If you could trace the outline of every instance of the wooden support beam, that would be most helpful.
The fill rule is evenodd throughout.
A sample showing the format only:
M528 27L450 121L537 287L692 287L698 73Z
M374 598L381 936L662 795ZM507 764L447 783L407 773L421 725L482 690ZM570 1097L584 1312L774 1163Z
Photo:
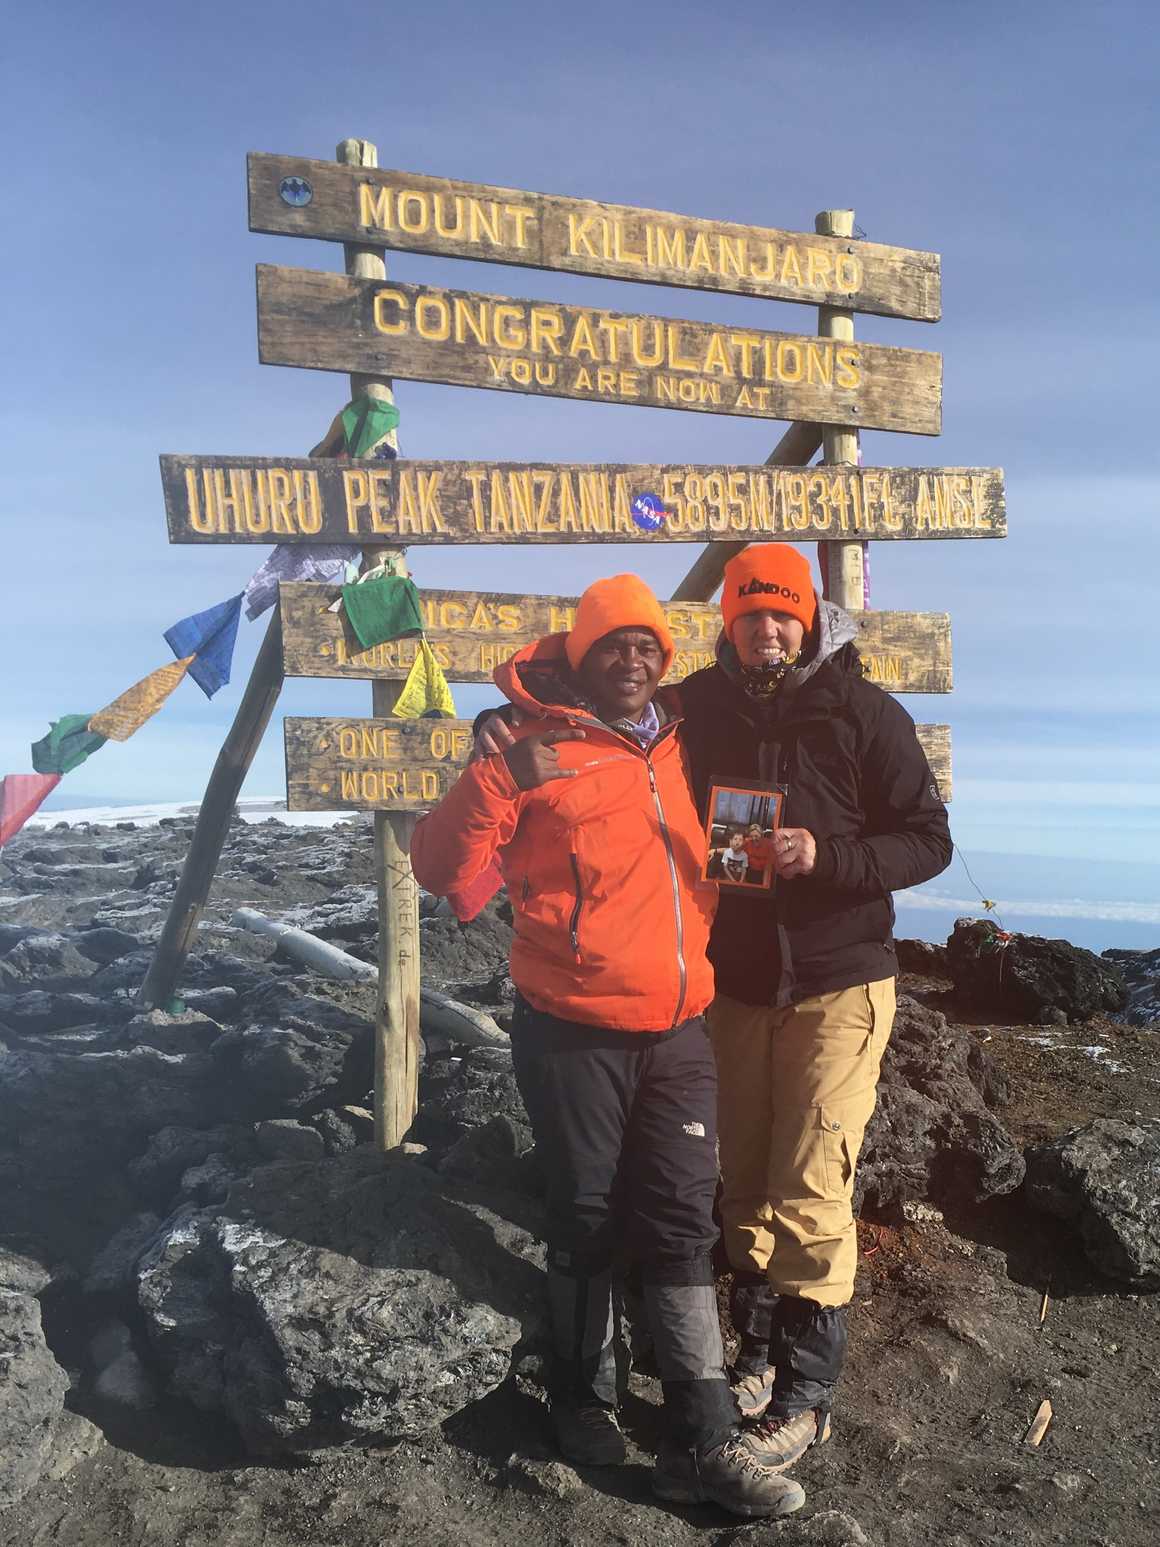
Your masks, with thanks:
M717 542L709 544L694 563L673 593L672 601L709 601L720 584L726 563L749 544L744 541L732 542ZM766 466L803 466L808 463L823 441L820 426L806 423L792 423L765 462Z
M179 881L138 999L147 1007L165 1006L174 996L187 957L193 945L239 793L276 704L283 682L280 612L275 608L231 727L219 753L198 810L196 823Z
M863 547L860 542L825 543L825 597L847 611L862 611L865 606L865 581ZM858 431L844 426L827 425L823 430L822 463L856 465L858 457ZM854 312L848 309L824 305L818 308L818 332L820 336L851 343L854 338ZM854 211L847 208L821 211L816 217L815 228L819 234L844 238L853 237Z
M379 907L378 986L375 1020L375 1143L383 1151L400 1145L417 1112L420 1041L419 955L419 895L409 862L409 843L416 819L414 813L375 811L375 876ZM382 248L346 242L344 249L346 273L356 279L385 280L386 266ZM363 140L346 139L336 149L336 160L346 167L377 168L377 146ZM388 377L351 374L351 398L364 394L386 402L394 402L393 385ZM398 681L375 680L372 684L372 712L376 718L391 717L403 684ZM364 547L364 569L386 560L392 562L396 573L406 574L405 548ZM397 452L397 433L393 430L383 439ZM373 446L362 454L373 457Z

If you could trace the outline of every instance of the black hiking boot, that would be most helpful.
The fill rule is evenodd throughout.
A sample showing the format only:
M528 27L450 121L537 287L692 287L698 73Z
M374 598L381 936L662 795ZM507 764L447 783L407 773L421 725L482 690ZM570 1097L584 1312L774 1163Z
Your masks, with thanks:
M589 1466L622 1465L626 1458L626 1444L614 1410L595 1402L579 1404L556 1399L551 1402L551 1415L559 1448L565 1459L575 1464Z

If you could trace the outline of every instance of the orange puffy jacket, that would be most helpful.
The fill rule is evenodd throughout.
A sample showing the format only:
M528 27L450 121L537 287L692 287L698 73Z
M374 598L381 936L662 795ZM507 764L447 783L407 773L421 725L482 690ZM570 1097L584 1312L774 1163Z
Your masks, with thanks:
M565 663L562 633L527 646L494 672L497 684L525 718L513 733L520 738L565 725L583 728L587 739L557 743L561 767L577 769L577 776L521 792L501 755L471 763L441 803L418 823L410 848L414 873L422 886L438 896L464 890L498 857L515 916L510 972L520 993L533 1007L571 1021L633 1031L665 1030L704 1010L713 996L713 973L707 958L708 933L716 907L716 886L699 880L707 851L673 718L646 752L581 709L541 700L524 682L550 683L552 669Z

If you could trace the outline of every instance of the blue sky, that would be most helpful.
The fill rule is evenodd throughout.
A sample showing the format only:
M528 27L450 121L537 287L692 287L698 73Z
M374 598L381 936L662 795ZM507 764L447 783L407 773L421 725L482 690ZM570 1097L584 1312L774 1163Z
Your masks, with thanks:
M1006 542L881 543L872 550L873 605L952 613L955 693L905 701L918 720L950 720L954 737L954 831L983 890L1019 897L1019 857L1059 861L1060 883L1109 903L1160 904L1160 769L1155 662L1157 440L1151 408L1158 300L1154 281L1157 46L1153 12L1142 4L829 4L824 11L774 4L469 5L450 0L340 14L318 4L22 7L6 24L7 213L3 479L5 691L0 702L1 771L29 769L28 747L59 714L95 710L168 656L164 628L240 589L265 550L168 546L156 462L159 451L303 454L345 400L345 377L258 365L252 268L259 260L338 270L338 245L251 236L246 227L244 156L250 149L328 157L347 134L375 140L385 166L808 231L819 208L852 205L868 238L942 253L944 320L935 326L859 316L859 337L942 351L946 367L942 438L865 434L866 464L1005 466L1011 535ZM416 456L648 461L763 461L780 430L762 421L550 400L400 383L403 451ZM201 794L262 631L243 622L233 684L208 703L190 683L127 745L109 745L61 785L61 805L94 798L189 799ZM816 313L789 305L399 255L388 260L398 278L812 332ZM677 544L653 549L415 550L419 584L571 592L610 568L637 566L664 595L697 551ZM287 684L278 714L369 713L369 687L300 681ZM246 789L265 794L282 788L281 736L272 727ZM486 692L459 688L456 701L471 713ZM946 895L973 896L960 870Z

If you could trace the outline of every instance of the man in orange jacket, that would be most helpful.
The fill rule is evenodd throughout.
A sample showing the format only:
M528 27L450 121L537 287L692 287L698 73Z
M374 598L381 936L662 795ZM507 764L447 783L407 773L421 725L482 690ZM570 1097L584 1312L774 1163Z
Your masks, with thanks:
M741 1442L723 1358L710 1258L716 1232L712 1211L716 1182L716 1070L703 1016L715 987L706 951L716 898L700 880L706 846L676 731L680 716L657 686L672 660L673 645L660 604L640 579L627 575L595 583L582 595L572 631L537 641L495 671L496 682L521 715L508 748L471 764L442 803L418 824L411 849L419 884L439 895L463 892L498 858L515 914L510 970L518 992L512 1028L513 1064L547 1176L548 1290L553 1338L550 1400L558 1441L568 1459L591 1464L620 1462L626 1451L617 1422L611 1267L614 1249L624 1246L639 1262L671 1435L652 1480L661 1497L687 1502L711 1499L745 1517L790 1513L805 1501L801 1487L756 1461Z

